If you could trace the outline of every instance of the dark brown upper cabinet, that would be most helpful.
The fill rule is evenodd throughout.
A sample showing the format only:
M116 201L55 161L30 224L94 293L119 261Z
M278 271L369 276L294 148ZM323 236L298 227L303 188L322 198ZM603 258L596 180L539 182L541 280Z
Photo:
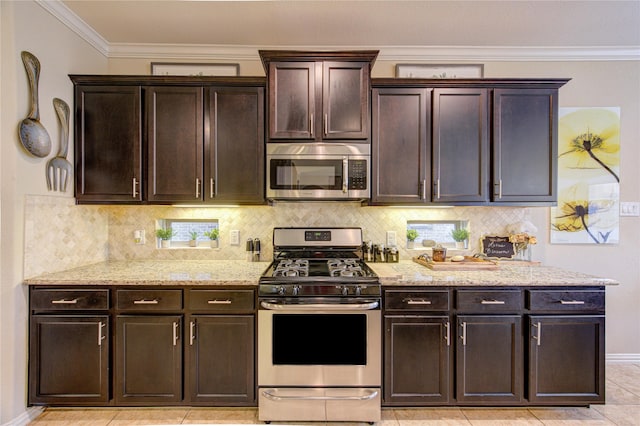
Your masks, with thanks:
M259 51L267 74L268 98L268 137L270 141L303 140L307 141L368 140L370 131L370 74L372 65L377 55L378 51L328 52Z
M151 202L194 202L202 200L204 131L203 126L203 87L178 87L168 86L166 87L149 87L146 91L146 106L148 169L147 199Z
M143 199L141 86L137 85L119 86L104 85L75 85L75 176L76 198L78 203L140 203Z
M557 180L557 136L558 108L557 89L494 89L493 94L493 157L491 202L552 202L556 200Z
M489 146L487 89L480 88L456 88L454 89L435 89L433 96L433 125L432 145L433 151L432 174L433 189L432 200L439 203L466 202L483 202L487 200L487 179L489 160Z
M372 92L372 188L371 203L422 203L431 201L431 144L429 139L431 120L431 89L417 88L374 88Z

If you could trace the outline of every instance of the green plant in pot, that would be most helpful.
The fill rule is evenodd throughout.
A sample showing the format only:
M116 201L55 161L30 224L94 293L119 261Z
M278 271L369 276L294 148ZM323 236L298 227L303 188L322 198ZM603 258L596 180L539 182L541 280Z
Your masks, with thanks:
M175 234L171 227L167 228L160 228L156 230L156 235L161 241L161 245L164 249L170 246L170 241L171 239L174 235Z
M451 235L456 242L456 247L459 248L466 248L466 243L468 239L469 235L469 231L467 229L463 228L452 229Z
M212 248L214 248L218 247L219 229L215 228L209 231L205 231L204 234L206 237L210 239L210 243Z
M410 249L414 248L416 238L419 236L418 231L414 229L407 229L407 234L406 232L407 240L407 248Z
M198 232L196 231L192 231L188 234L190 234L190 238L189 245L192 247L196 247L197 245Z

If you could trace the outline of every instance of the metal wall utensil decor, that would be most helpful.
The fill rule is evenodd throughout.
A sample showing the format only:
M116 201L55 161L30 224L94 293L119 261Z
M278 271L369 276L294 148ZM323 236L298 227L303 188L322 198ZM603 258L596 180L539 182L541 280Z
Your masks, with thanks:
M239 76L239 64L235 63L178 63L161 63L151 62L151 75L192 76Z
M558 206L551 208L551 233L550 237L551 243L579 244L617 244L619 240L619 228L620 108L559 108L558 154Z
M60 146L57 156L49 160L46 167L46 178L48 190L65 192L67 183L69 181L73 171L72 165L66 158L68 150L69 124L69 116L70 112L69 107L66 102L55 97L52 102L60 124Z
M20 140L27 152L36 157L44 158L51 152L51 142L50 137L46 129L39 121L38 92L38 83L40 71L40 62L34 55L26 51L22 51L21 56L27 74L30 91L30 111L27 117L20 122L18 131Z

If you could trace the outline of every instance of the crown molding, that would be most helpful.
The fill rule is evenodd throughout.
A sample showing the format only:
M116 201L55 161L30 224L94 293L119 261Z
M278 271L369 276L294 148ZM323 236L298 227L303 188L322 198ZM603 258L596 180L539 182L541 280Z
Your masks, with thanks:
M34 0L37 4L50 13L62 23L97 50L101 54L108 58L110 47L106 39L105 39L67 7L62 1L58 0L53 1L49 0Z
M401 62L447 61L464 62L520 61L640 61L640 46L459 46L281 46L206 45L198 44L158 44L110 43L88 25L59 0L34 0L41 6L96 49L107 58L151 58L155 60L260 60L257 50L274 50L278 49L291 50L380 50L377 60Z

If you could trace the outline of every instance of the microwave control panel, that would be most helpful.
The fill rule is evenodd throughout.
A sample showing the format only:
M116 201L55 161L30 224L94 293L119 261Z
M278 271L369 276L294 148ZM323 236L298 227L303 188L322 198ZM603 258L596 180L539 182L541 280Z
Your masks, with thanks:
M367 160L348 160L348 175L349 173L348 189L353 190L367 190Z

